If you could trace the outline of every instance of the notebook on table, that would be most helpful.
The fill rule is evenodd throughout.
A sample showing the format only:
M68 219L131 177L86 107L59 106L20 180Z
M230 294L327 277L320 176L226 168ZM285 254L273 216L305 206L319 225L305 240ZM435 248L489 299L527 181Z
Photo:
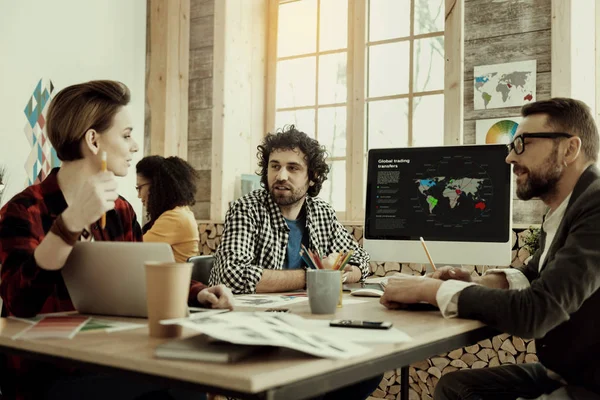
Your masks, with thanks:
M222 363L233 363L253 355L263 352L273 347L263 346L239 345L213 339L206 335L201 334L182 339L171 340L160 345L155 349L155 354L157 358L177 359L199 361Z

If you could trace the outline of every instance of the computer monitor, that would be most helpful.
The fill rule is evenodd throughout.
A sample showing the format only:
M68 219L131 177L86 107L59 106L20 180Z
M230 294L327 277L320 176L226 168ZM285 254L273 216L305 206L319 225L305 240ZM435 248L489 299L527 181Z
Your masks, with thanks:
M505 162L507 151L506 145L472 145L383 149L369 150L368 161L364 247L374 261L388 261L429 264L428 259L419 239L423 237L435 265L457 264L506 266L511 264L512 191L511 166Z

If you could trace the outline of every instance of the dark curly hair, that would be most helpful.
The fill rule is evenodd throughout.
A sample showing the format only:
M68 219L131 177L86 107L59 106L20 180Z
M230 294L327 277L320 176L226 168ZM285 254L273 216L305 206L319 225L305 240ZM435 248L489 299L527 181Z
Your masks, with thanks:
M149 180L151 184L149 191L147 205L147 212L149 217L149 221L143 228L144 233L151 228L155 221L166 211L168 211L178 206L190 206L195 204L196 188L196 182L198 178L198 174L191 165L181 158L173 156L165 158L164 157L155 155L145 157L136 164L136 173Z
M318 141L309 137L307 134L296 129L294 125L287 125L273 133L267 134L262 143L257 147L258 166L261 168L259 175L261 176L261 185L268 190L268 167L270 155L276 150L288 150L299 149L305 156L305 160L308 167L308 177L314 184L308 188L307 195L313 197L318 195L327 176L330 169L326 162L327 156L327 152L324 146L320 145Z

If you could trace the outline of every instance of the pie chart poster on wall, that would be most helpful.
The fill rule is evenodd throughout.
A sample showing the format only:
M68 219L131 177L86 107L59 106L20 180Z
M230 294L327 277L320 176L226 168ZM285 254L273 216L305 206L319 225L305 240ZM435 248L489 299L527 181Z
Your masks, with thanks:
M519 116L515 117L510 117L476 120L476 144L509 144L513 139L518 126L522 122L522 117Z

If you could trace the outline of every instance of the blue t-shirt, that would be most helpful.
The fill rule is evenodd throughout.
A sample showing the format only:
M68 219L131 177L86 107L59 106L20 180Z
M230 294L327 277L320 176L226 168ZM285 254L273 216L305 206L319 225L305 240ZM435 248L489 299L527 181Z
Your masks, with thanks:
M308 236L306 233L306 221L305 214L302 212L296 220L290 220L284 217L284 219L290 229L287 247L287 252L283 267L283 269L297 269L302 268L303 261L300 255L301 244L308 245Z

